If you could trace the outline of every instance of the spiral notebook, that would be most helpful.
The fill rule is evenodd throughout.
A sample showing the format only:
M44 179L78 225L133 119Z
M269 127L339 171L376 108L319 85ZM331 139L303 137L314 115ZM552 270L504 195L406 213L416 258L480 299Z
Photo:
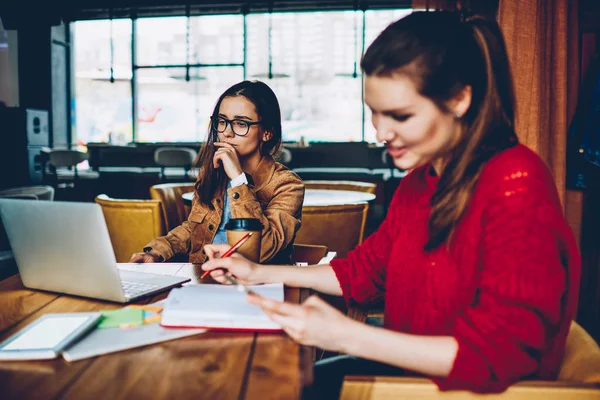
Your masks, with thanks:
M257 306L247 303L245 293L241 292L235 287L230 285L210 284L192 284L179 288L173 289L166 300L162 314L161 326L168 327L204 328L218 330L269 331L280 331L281 327L270 320L266 314ZM282 283L276 284L254 285L248 286L259 295L279 301L284 301L284 287Z

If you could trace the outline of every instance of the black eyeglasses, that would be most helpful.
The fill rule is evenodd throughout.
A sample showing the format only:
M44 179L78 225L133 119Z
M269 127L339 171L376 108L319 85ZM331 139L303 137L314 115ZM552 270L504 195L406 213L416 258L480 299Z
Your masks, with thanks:
M245 136L248 134L249 130L252 125L256 125L261 123L261 121L248 121L240 119L227 119L223 117L216 117L212 119L212 126L217 132L222 133L226 130L228 125L230 125L234 134L240 136Z

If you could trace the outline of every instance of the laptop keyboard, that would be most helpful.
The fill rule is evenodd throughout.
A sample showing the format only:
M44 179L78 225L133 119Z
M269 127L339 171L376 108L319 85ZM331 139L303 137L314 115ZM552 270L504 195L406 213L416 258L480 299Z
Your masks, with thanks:
M126 298L133 298L147 292L150 292L159 288L163 285L153 284L149 284L136 282L122 281L121 284L125 294Z

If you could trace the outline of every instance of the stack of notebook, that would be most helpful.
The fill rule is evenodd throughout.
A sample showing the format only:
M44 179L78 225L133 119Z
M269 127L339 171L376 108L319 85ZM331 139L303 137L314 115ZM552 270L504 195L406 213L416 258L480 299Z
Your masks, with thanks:
M281 327L270 320L259 307L247 303L246 294L231 285L207 284L187 285L181 288L173 289L166 300L162 314L161 327L187 327L223 330L279 331ZM279 301L284 301L284 289L282 283L277 284L255 285L249 287L259 295Z

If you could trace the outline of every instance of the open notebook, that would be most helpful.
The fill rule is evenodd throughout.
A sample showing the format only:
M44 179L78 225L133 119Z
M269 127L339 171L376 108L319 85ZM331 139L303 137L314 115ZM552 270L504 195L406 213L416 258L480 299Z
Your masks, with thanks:
M276 331L282 330L280 326L269 319L259 307L246 303L246 294L241 292L234 286L215 284L192 284L179 288L173 289L166 300L163 311L161 325L165 327L188 327L227 330ZM284 289L282 283L275 284L255 285L250 287L253 291L262 296L280 301L284 301Z

